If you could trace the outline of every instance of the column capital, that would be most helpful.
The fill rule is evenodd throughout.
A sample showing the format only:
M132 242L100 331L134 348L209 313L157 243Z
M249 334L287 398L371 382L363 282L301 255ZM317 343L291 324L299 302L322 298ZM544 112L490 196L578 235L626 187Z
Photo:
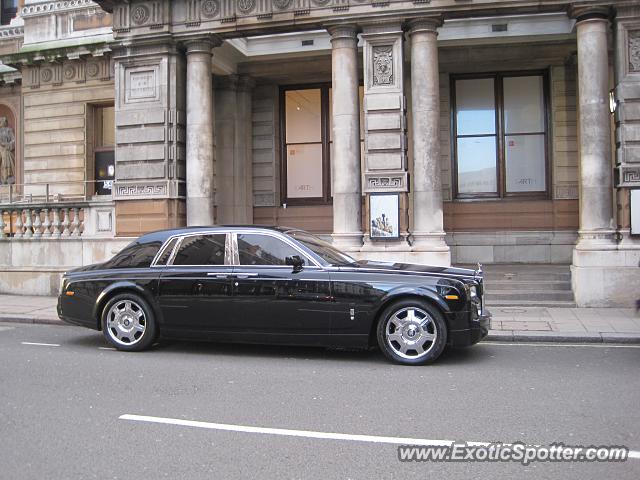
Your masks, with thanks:
M212 49L219 46L224 42L221 38L216 35L208 35L208 36L192 38L185 40L184 43L186 50L187 55L194 53L203 53L212 54Z
M609 21L612 16L612 10L610 6L594 6L582 7L573 5L569 7L568 13L569 17L575 19L577 23L590 20L594 20Z
M331 42L342 40L357 40L358 28L357 24L334 24L332 25L326 25L325 27L331 37Z
M435 33L437 36L437 28L443 25L443 17L440 15L436 16L430 17L424 17L416 18L412 19L407 22L408 34L412 35L416 33Z

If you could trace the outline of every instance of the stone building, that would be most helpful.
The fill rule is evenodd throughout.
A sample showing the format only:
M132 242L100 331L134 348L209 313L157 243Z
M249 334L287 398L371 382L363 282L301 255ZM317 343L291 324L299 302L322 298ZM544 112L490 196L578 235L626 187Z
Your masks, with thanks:
M640 205L640 153L640 8L636 0L208 0L50 1L2 2L0 37L0 115L7 126L0 125L0 159L7 159L0 187L0 292L44 293L56 291L60 271L107 257L142 232L181 225L252 223L300 227L324 235L356 257L422 263L570 263L576 302L580 305L630 305L640 285Z

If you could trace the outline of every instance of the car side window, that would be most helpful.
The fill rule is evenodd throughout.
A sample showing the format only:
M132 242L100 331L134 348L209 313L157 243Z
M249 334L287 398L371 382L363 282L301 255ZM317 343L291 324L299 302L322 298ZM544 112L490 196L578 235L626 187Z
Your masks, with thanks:
M206 235L199 235L184 237L177 253L173 261L173 265L191 266L200 265L225 265L225 248L226 234L208 234Z
M238 234L237 237L239 260L239 265L286 265L286 257L297 255L300 256L298 251L280 239L268 235L252 234Z

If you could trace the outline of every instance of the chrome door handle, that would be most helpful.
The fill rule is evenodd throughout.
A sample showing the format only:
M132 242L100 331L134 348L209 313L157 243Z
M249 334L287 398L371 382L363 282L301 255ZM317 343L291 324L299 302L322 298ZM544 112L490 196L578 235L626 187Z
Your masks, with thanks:
M234 274L235 277L241 279L245 279L250 277L254 277L258 276L258 273L243 273L241 274Z
M230 274L222 274L213 272L209 272L208 271L207 276L214 276L217 278L221 279L225 279L230 278Z

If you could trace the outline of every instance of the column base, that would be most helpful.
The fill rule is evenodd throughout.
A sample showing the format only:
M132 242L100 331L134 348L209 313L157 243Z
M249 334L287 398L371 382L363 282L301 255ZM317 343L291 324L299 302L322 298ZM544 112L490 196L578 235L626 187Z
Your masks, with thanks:
M640 242L630 242L625 245L607 245L603 248L597 249L592 243L589 249L576 247L573 252L573 262L571 267L572 277L572 287L574 292L576 304L580 307L622 307L633 308L640 295Z
M332 233L332 242L335 247L346 252L356 252L360 250L362 246L363 242L363 232L359 232L355 233Z
M616 230L580 230L578 233L578 241L575 248L579 250L589 251L594 250L614 250L617 248L616 237Z
M384 242L366 241L360 251L352 254L355 258L400 263L440 266L451 266L451 259L449 247L444 243L443 236L441 239L442 244L437 241L422 242L417 248L415 244L410 245L405 236L401 240L393 242Z

